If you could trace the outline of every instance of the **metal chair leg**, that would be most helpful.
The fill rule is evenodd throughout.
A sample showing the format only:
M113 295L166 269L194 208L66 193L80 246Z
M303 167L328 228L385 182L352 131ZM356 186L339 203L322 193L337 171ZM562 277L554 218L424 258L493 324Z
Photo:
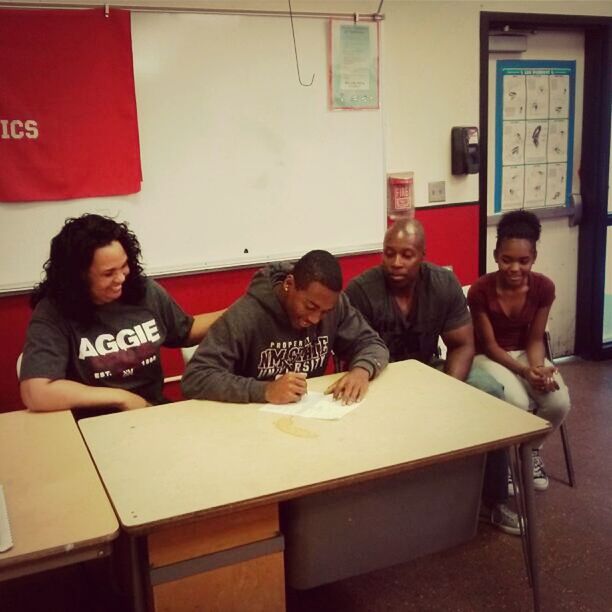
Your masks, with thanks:
M564 456L569 483L571 487L575 487L575 477L572 457L569 443L569 439L565 423L562 423L559 428L562 440ZM548 360L554 364L551 341L551 337L549 331L547 330L544 335L545 353Z
M569 484L571 487L575 487L575 476L572 457L566 425L565 423L562 423L559 428L562 440L566 468L568 476Z

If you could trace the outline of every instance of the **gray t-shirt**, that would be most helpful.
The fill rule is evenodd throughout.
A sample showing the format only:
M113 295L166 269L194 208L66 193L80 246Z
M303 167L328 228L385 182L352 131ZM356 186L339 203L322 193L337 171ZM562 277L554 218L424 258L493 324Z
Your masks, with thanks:
M345 291L353 305L361 312L372 327L381 337L389 349L391 362L407 359L417 359L427 364L431 363L437 353L439 335L471 323L471 319L461 287L456 277L451 271L427 262L422 262L412 310L407 316L402 313L387 288L382 266L369 269L351 281Z
M27 332L20 374L20 380L42 377L53 380L66 379L94 386L106 386L128 390L141 396L153 404L165 401L162 394L163 376L160 359L161 345L173 347L183 346L189 334L193 321L155 281L146 278L146 290L143 299L138 304L127 304L117 301L96 307L96 322L86 328L74 321L63 317L47 298L43 298L35 307Z

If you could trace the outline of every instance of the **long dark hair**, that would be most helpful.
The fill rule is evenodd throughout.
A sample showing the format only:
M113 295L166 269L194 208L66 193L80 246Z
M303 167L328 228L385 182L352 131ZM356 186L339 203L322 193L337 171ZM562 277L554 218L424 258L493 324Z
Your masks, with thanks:
M123 285L122 296L118 299L125 303L136 303L143 297L145 288L143 270L140 262L141 250L138 240L125 223L119 223L110 218L94 214L85 214L80 217L67 219L61 231L52 239L49 258L44 265L44 280L35 286L30 301L32 308L45 297L51 301L63 316L86 325L95 320L95 306L91 299L87 274L92 262L95 251L116 241L121 244L127 255L130 272Z

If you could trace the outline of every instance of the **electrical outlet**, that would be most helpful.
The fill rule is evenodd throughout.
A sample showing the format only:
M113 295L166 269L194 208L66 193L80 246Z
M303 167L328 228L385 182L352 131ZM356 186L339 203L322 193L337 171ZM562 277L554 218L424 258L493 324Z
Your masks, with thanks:
M431 203L438 202L442 202L446 200L445 191L445 181L440 181L436 182L432 182L428 183L428 202Z

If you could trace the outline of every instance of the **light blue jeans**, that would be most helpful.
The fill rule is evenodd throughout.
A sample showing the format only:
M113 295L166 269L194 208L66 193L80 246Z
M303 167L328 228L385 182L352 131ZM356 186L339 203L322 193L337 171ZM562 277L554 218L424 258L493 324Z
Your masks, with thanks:
M502 365L490 359L481 353L474 358L474 366L486 372L504 387L505 398L507 402L521 409L526 410L534 409L538 416L552 423L553 429L548 435L556 430L566 417L570 409L571 405L568 389L559 373L554 374L554 378L559 386L558 390L545 393L537 391L531 387L528 382ZM509 351L508 354L522 363L528 365L527 357L524 351ZM534 442L534 448L540 447L543 438ZM545 360L545 366L552 366L551 361Z

